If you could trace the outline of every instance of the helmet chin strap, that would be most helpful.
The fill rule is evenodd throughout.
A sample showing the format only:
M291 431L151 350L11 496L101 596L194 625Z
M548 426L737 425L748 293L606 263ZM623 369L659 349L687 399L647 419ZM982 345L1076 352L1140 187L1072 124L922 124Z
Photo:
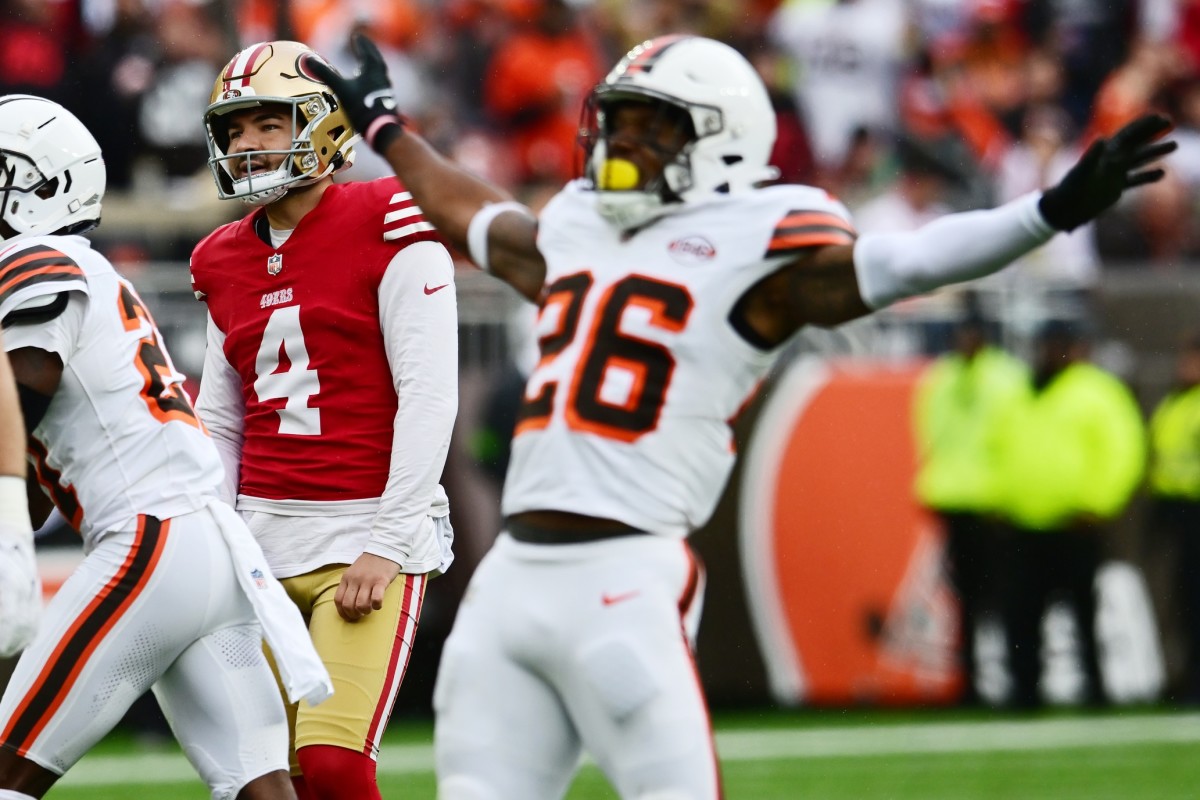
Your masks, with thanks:
M247 177L233 181L232 188L236 192L240 189L245 189L247 193L238 197L242 202L253 207L257 207L269 204L281 198L287 193L289 185L285 183L274 183L260 190L254 191L255 182L253 177ZM264 176L260 176L258 181L263 182Z

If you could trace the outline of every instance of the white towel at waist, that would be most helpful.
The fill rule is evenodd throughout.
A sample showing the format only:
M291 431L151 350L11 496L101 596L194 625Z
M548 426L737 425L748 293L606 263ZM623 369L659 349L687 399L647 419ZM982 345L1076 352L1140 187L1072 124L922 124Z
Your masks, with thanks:
M311 705L316 705L332 695L333 689L331 678L316 651L300 613L279 582L271 573L261 549L237 513L224 502L215 501L207 507L216 520L231 553L239 583L254 609L263 629L263 635L272 652L289 701L295 703L304 698Z

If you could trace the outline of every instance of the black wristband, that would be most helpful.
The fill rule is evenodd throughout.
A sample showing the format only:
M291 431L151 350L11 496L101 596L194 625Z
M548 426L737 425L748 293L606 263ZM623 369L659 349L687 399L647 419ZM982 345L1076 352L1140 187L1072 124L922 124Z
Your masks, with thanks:
M397 117L392 124L386 124L379 128L369 143L374 150L381 155L385 153L390 144L404 133L404 126L401 120Z

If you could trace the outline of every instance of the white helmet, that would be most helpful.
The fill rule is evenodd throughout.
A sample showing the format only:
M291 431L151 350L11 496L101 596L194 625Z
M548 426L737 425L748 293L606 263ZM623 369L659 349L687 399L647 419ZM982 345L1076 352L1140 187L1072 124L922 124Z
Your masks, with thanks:
M0 222L0 240L12 240L33 235L84 233L99 224L102 199L106 183L106 173L99 145L83 124L70 112L57 103L31 95L11 94L0 97Z
M291 187L308 185L353 163L353 146L360 138L331 90L307 69L308 60L320 57L305 44L289 41L255 43L237 53L221 71L214 84L204 118L210 157L208 163L222 199L238 198L251 205L261 206L282 198ZM292 141L289 150L229 153L228 113L265 104L278 103L286 106L292 119ZM233 178L232 162L264 154L287 156L274 171L238 179Z
M581 139L585 150L585 175L597 191L599 210L610 222L622 229L637 227L680 207L680 203L696 201L714 193L740 192L778 176L778 170L767 165L776 135L776 116L764 84L752 65L738 51L720 42L702 37L675 35L648 40L630 50L589 97ZM605 190L598 179L609 157L605 118L606 104L632 99L668 104L688 114L694 137L643 189Z

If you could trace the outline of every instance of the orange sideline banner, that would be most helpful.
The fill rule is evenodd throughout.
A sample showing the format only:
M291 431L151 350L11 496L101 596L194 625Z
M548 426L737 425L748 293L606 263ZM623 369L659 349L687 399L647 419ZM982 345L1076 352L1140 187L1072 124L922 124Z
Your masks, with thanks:
M786 704L948 704L958 695L961 679L954 655L957 637L953 595L942 573L942 538L934 520L915 503L912 492L915 458L910 410L914 385L923 365L850 361L834 363L801 359L789 367L766 402L747 451L741 491L740 546L751 615L775 699Z

